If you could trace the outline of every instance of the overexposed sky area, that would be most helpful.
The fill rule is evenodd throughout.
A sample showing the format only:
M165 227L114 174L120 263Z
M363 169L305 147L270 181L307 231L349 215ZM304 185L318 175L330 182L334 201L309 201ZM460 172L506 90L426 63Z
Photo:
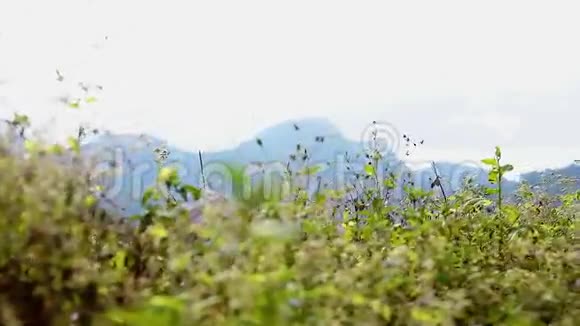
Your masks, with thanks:
M94 125L118 132L149 133L186 149L223 149L248 139L263 128L285 120L309 117L328 117L350 138L358 140L366 124L373 120L389 121L401 132L425 139L425 146L414 154L417 159L475 160L492 152L495 144L503 146L506 158L522 169L564 165L580 158L578 126L580 119L580 1L466 1L361 1L294 1L54 0L1 0L0 5L0 118L10 117L15 110L30 115L35 125L49 127L56 137L70 133L79 121L90 120ZM59 96L79 93L78 82L104 87L96 94L98 102L75 111L56 101ZM56 68L65 76L63 82L56 81Z

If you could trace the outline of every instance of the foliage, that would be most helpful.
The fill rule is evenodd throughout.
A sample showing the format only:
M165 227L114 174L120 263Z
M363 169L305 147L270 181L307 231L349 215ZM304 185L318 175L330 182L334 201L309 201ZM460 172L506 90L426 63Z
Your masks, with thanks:
M367 181L356 200L347 200L342 210L335 210L334 199L343 195L325 191L311 199L295 186L290 200L260 200L259 191L241 199L233 211L222 205L206 206L203 221L194 223L183 201L200 199L204 191L181 183L175 171L160 165L159 182L166 188L148 190L142 201L148 210L137 218L140 228L99 209L101 198L77 167L64 168L55 162L65 149L24 157L11 156L5 146L0 146L0 292L0 323L8 325L217 325L386 325L574 325L580 318L580 256L576 243L579 192L553 198L522 186L517 202L498 202L499 211L490 209L495 199L501 201L501 192L494 193L469 185L444 201L435 194L406 184L404 202L389 202L388 191L394 187L393 175L379 180L376 157L370 156L371 163L359 173ZM503 173L510 169L501 165L499 148L493 160L487 160L499 187ZM241 194L243 174L234 168L235 194ZM316 168L307 168L305 175L317 173ZM31 151L43 147L29 145Z
M501 148L496 146L495 153L493 158L487 158L482 160L482 163L492 167L488 175L488 181L492 184L497 184L497 189L487 189L487 194L497 194L497 204L500 214L502 210L502 183L504 175L509 172L513 170L513 166L509 164L501 165Z

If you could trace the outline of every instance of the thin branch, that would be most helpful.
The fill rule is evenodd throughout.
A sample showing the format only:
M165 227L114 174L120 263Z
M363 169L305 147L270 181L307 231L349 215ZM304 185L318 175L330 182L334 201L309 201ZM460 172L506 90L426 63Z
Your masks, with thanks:
M435 182L434 180L431 186L433 187L436 185L439 187L444 198L445 202L447 202L447 197L444 189L442 185L440 176L438 173L435 162L433 160L432 165L432 167L435 175L436 177Z
M200 164L202 180L202 187L205 191L206 189L206 180L204 170L204 164L203 162L201 150L199 152L198 150Z

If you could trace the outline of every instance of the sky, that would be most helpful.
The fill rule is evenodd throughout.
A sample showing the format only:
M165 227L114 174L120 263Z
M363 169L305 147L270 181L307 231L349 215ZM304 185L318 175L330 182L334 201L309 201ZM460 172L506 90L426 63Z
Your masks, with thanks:
M0 118L9 118L15 111L30 115L34 125L48 137L60 139L72 133L78 124L89 120L93 126L121 133L148 133L185 149L217 150L232 147L274 124L309 117L328 117L349 139L359 139L368 123L374 120L389 122L398 132L426 140L424 146L413 154L413 160L476 160L490 155L495 145L503 146L505 159L522 171L569 164L580 158L577 125L580 120L580 48L577 32L580 28L578 1L467 1L338 1L295 0L291 1L63 0L0 0ZM78 83L89 85L98 102L74 110L56 100L63 95L82 96ZM57 68L65 78L57 82Z

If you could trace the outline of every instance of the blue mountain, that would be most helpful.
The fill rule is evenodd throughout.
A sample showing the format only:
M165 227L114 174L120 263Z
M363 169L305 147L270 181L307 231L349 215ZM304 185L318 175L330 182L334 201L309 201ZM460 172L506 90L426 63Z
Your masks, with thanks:
M258 132L252 140L246 141L228 150L202 153L202 157L205 173L208 179L226 169L228 164L237 164L241 165L279 162L279 165L300 165L306 153L310 165L316 164L325 167L318 175L324 183L330 184L337 181L337 165L344 160L346 152L352 161L353 170L347 171L342 168L343 172L361 171L363 166L367 161L362 144L345 138L338 128L324 118L313 118L296 121L287 121ZM177 166L184 183L202 186L201 165L197 149L181 149L169 145L163 140L144 135L108 134L98 136L83 146L83 153L88 157L98 158L97 162L106 169L108 164L119 173L114 177L106 177L109 188L113 188L111 199L130 215L141 210L140 199L144 189L155 184L158 166L156 159L162 154L168 154L164 164ZM437 162L436 167L445 187L449 193L460 188L465 178L469 177L479 184L490 185L487 181L487 171L479 168L469 167L447 162ZM544 176L563 174L577 180L566 189L580 189L580 166L576 165L560 170L551 170L530 173L522 175L521 179L532 184L539 183ZM435 175L430 167L419 171L414 171L416 185L429 189ZM411 171L398 159L390 154L385 162L385 169L403 176ZM505 188L512 193L517 187L518 183L506 180ZM561 191L562 187L554 186L548 190L554 192Z

